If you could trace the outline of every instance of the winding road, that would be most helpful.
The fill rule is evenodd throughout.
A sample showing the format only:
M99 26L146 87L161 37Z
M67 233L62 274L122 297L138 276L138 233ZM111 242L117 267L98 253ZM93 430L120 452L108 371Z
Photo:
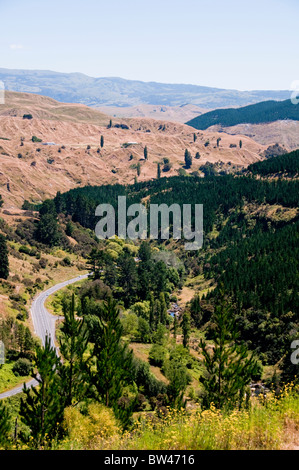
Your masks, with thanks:
M88 273L58 284L39 294L33 301L30 312L32 317L35 334L40 338L44 347L46 336L50 337L51 345L56 350L58 354L58 349L55 344L55 324L57 319L62 317L55 316L49 313L45 307L45 302L50 295L67 286L87 278L91 274ZM10 390L0 394L0 399L8 398L23 391L23 383ZM38 383L34 378L26 383L27 388L38 385Z

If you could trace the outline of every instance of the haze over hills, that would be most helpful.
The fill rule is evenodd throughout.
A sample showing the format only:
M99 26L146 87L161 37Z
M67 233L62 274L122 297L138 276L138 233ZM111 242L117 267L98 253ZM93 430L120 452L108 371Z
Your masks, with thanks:
M96 109L110 116L115 117L131 118L134 117L146 117L161 120L184 123L207 111L208 110L195 105L189 104L177 106L154 105L144 104L130 107L104 106L97 106Z
M289 98L290 92L286 90L282 91L242 91L221 89L202 86L183 84L170 84L151 82L145 82L112 77L95 78L79 73L61 73L43 70L16 70L0 68L0 78L4 83L6 90L41 94L63 102L85 104L91 106L108 106L127 107L136 106L141 104L171 106L177 106L192 104L208 109L212 109L224 107L236 107L259 102L265 100L281 100Z
M96 110L83 105L61 103L47 97L26 93L6 92L6 104L0 106L0 192L5 202L5 208L21 207L24 199L39 202L56 194L78 186L112 183L133 183L140 164L140 174L137 181L143 181L157 178L157 164L161 163L161 176L174 176L184 169L184 157L185 149L189 150L193 158L192 166L186 172L200 171L200 167L207 162L219 164L219 169L239 169L262 159L267 147L256 143L252 139L242 136L232 136L206 131L197 131L183 124L142 118L126 119L112 119L112 128L108 126L110 118ZM148 159L144 159L144 146L148 148ZM31 114L33 119L24 119L23 114ZM169 167L164 171L165 159L168 159ZM32 142L33 135L42 142ZM101 135L104 140L104 146L100 147ZM221 136L221 141L217 147L217 141ZM242 138L242 149L238 146ZM198 151L200 158L194 159ZM46 143L53 143L56 145L43 145Z

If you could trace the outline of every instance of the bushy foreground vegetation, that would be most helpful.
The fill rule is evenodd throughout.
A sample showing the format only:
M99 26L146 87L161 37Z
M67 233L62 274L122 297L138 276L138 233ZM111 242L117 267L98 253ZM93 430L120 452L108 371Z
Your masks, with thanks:
M92 403L83 406L69 407L65 409L63 421L64 436L61 440L47 438L41 448L60 450L263 450L292 449L298 447L299 405L298 392L291 383L277 396L273 393L269 393L267 398L252 398L249 409L235 410L230 413L223 412L212 405L208 410L173 410L168 408L163 416L157 413L142 416L137 415L132 429L124 431L111 410L100 404ZM0 447L7 448L30 449L32 440L26 444L12 440L6 440L5 436L9 433L9 426L3 425L3 416L7 413L0 402L0 431L1 440Z
M2 259L2 276L9 287L9 255L34 260L36 271L45 269L48 261L45 256L55 249L64 250L60 265L68 267L84 256L86 262L80 267L93 273L89 279L58 294L51 305L55 312L65 317L58 323L57 340L61 357L47 343L44 348L33 338L27 325L28 314L21 294L15 297L14 306L20 310L18 316L2 318L1 336L11 360L10 373L21 376L31 375L39 381L39 387L25 389L20 399L10 399L8 408L0 402L1 445L5 448L136 449L273 449L295 444L298 427L298 366L290 361L291 342L298 337L298 180L255 179L251 174L266 175L262 166L253 167L249 176L177 177L125 186L86 187L70 191L44 203L39 207L39 218L20 222L14 230L1 221L0 255ZM98 241L93 231L96 223L95 208L100 202L111 203L117 209L118 195L127 195L127 204L144 202L159 204L204 204L204 244L201 250L186 253L182 243L173 240L131 241L115 237ZM276 169L292 171L295 154L279 158ZM180 307L181 296L186 285L193 288L193 296ZM44 285L40 282L26 286L26 294L32 296ZM257 398L253 392L253 383L257 383L261 393ZM271 175L275 165L271 160L268 170Z

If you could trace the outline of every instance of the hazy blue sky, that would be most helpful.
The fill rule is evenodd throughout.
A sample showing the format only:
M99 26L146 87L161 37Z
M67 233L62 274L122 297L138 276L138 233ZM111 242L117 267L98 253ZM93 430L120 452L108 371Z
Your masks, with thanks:
M173 83L186 83L244 90L257 89L290 89L291 82L299 80L299 58L298 54L299 36L299 0L252 0L248 1L226 0L156 0L143 1L131 0L0 0L0 67L22 69L45 69L63 72L81 72L94 77L115 76L132 79Z

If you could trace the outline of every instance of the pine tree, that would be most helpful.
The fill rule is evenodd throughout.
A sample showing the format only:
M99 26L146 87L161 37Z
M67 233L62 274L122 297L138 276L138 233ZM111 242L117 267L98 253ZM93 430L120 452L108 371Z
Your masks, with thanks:
M148 150L146 145L144 148L144 157L147 161L148 155Z
M149 317L149 324L152 331L155 329L155 305L154 296L152 292L150 292L149 297L150 306Z
M188 313L186 312L184 312L182 322L183 341L183 346L187 349L188 349L190 336L191 329L190 326L190 317Z
M174 342L176 343L178 328L178 322L177 315L174 316L173 327L173 332Z
M137 175L140 176L141 170L141 166L139 162L138 161L137 168Z
M11 417L6 407L0 399L0 446L5 446L9 441L9 435L11 428Z
M6 239L1 233L0 236L0 278L3 279L7 279L9 275L9 265L8 252Z
M253 353L249 355L246 345L238 340L239 336L231 307L225 304L223 299L220 304L216 306L213 318L212 340L214 341L214 348L210 351L205 341L201 340L200 346L201 346L204 359L203 361L206 368L206 375L200 378L205 390L205 394L203 400L203 406L208 408L213 403L218 409L231 409L237 406L241 406L245 395L246 387L249 383L251 378L257 371L258 365Z
M128 253L124 251L119 257L118 261L119 271L119 277L118 284L123 290L124 297L125 301L125 305L129 306L131 304L136 301L136 297L138 282L138 275L137 271L136 264L132 256Z
M190 312L192 320L193 320L196 327L199 328L201 324L202 316L200 301L200 299L199 295L195 295L191 300L190 305Z
M193 138L194 144L196 142L197 138L197 137L196 133L193 134Z
M37 380L39 385L36 387L28 389L25 384L23 390L24 396L21 400L20 413L22 420L30 429L33 440L33 447L40 448L45 446L48 439L52 439L58 436L61 430L61 425L63 418L63 404L61 399L57 369L59 366L60 362L55 349L51 347L50 340L46 337L44 348L37 344L36 350L35 365L37 372L32 375Z
M95 398L104 404L105 406L113 408L116 416L122 418L123 414L119 401L122 396L124 387L131 382L132 352L128 350L127 345L122 342L122 333L123 331L119 316L119 311L115 300L109 298L98 313L99 317L99 329L94 346L93 355L95 359L95 370L90 367L90 373L91 381L95 388Z
M88 332L86 328L84 320L75 318L75 298L73 293L69 306L64 298L63 307L64 321L61 327L59 341L60 351L64 360L60 365L59 370L62 392L65 398L65 407L70 406L79 401L84 397L85 387L84 374L86 370L86 365L84 359L84 352L86 351L88 342Z
M243 144L241 139L239 142L239 146L241 150Z
M105 136L101 135L100 144L101 148L103 148L104 144L104 137Z
M42 215L39 221L35 234L36 239L41 242L51 247L56 245L60 242L61 235L58 229L58 225L57 216L50 213L45 213L47 214Z
M0 209L2 207L4 202L0 193Z

